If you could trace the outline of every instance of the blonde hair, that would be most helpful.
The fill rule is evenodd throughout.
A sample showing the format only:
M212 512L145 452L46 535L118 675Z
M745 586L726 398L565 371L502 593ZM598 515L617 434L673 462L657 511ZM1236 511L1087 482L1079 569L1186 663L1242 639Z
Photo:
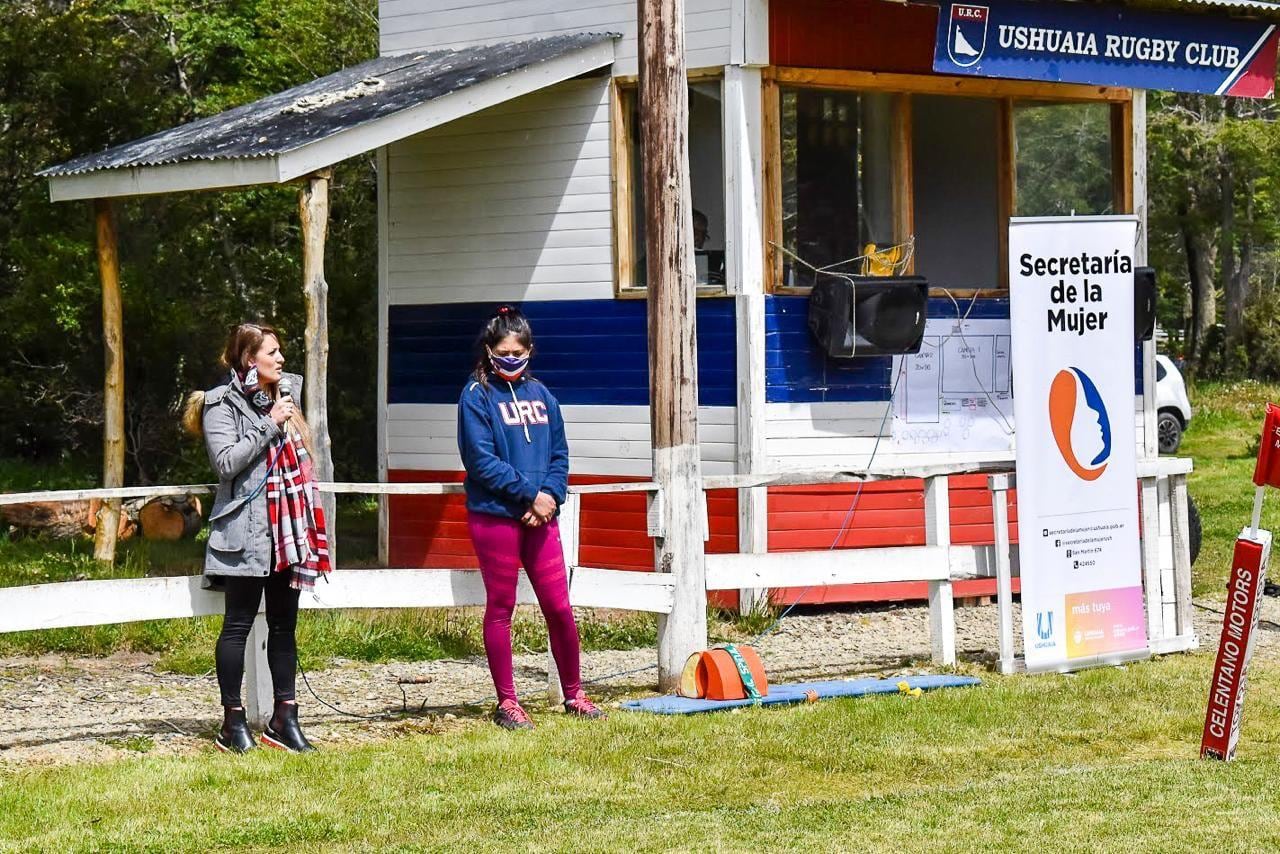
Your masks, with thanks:
M262 324L242 323L231 329L219 361L223 367L242 373L246 371L252 358L261 347L266 337L270 336L279 341L281 336L275 328ZM204 391L193 391L186 399L181 420L184 430L193 437L200 437L204 434L202 420L206 395ZM315 459L313 433L299 408L285 423L300 437L308 455ZM267 387L267 392L274 401L279 399L278 386L274 385Z

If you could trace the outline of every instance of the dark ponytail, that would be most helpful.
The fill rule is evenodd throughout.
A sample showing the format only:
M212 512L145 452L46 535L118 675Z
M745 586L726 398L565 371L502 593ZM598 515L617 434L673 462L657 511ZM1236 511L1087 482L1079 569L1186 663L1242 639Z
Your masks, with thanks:
M472 378L483 385L487 385L489 373L492 369L488 351L499 344L510 335L515 335L520 344L532 355L533 351L532 328L524 314L514 306L505 304L498 307L482 329L475 345L476 359Z

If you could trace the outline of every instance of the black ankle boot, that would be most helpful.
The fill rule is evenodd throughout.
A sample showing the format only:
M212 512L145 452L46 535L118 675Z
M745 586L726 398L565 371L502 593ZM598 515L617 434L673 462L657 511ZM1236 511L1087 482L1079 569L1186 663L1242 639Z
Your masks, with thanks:
M242 754L256 747L254 740L247 723L246 713L243 708L236 709L224 707L224 720L221 730L215 738L215 746L224 753Z
M276 702L275 712L262 735L262 741L266 746L297 753L316 751L315 747L308 742L299 725L297 716L298 710L296 703L286 702Z

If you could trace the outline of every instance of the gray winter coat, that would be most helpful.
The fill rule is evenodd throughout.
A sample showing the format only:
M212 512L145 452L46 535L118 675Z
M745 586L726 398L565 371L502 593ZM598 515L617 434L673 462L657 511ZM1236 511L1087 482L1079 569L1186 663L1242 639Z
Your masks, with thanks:
M202 421L208 455L219 481L210 516L210 530L204 573L208 576L268 576L272 563L272 542L269 528L265 484L270 444L283 433L270 418L257 412L236 388L228 383L206 392ZM301 406L303 377L293 374L283 374L290 379L293 399Z

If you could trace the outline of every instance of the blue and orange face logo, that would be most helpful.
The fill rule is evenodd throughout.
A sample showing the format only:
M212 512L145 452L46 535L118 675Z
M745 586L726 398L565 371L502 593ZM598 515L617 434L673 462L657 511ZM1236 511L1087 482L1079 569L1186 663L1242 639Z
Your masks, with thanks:
M1108 414L1099 392L1091 378L1078 368L1073 367L1059 372L1052 381L1049 393L1049 411L1051 430L1058 449L1070 470L1083 480L1092 481L1100 477L1105 470L1111 453L1112 439Z

